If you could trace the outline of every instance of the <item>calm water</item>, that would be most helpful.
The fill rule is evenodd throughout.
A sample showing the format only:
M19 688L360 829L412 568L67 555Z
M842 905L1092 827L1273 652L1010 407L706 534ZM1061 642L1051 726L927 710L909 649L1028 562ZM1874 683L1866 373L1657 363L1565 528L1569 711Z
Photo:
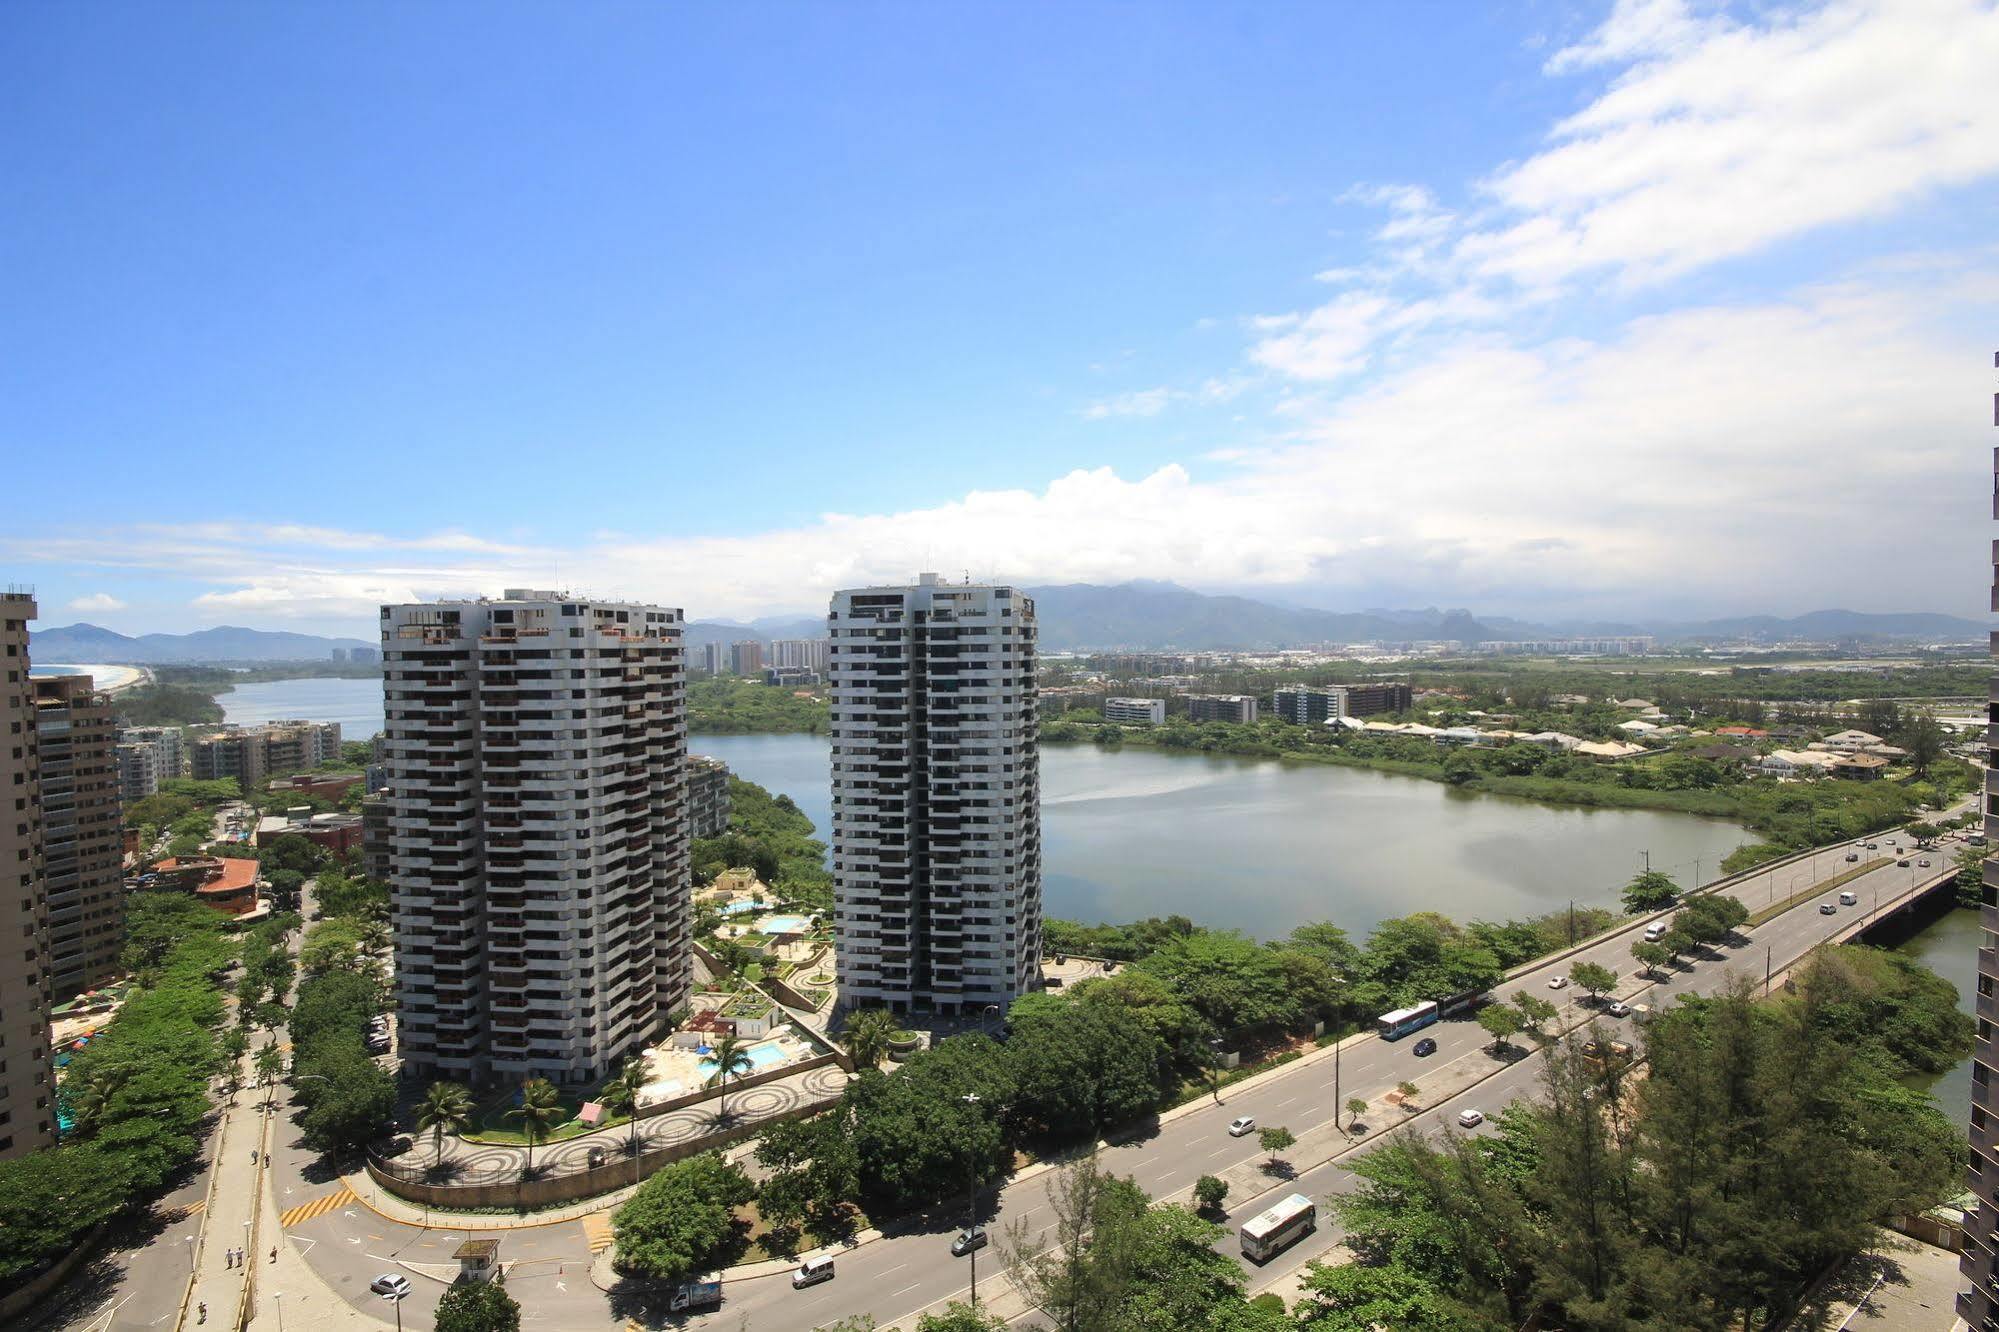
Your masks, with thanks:
M342 724L342 740L367 740L384 728L384 698L380 679L306 678L242 684L216 696L229 724L256 725L272 721L297 719Z
M1915 958L1957 987L1959 1008L1968 1014L1974 1013L1977 977L1977 951L1982 942L1978 911L1955 909L1945 911L1900 945L1897 950ZM1968 1122L1971 1060L1969 1056L1950 1071L1937 1078L1928 1088L1946 1114L1961 1127Z
M1386 917L1433 909L1462 920L1527 916L1577 903L1607 903L1641 864L1641 853L1683 881L1714 877L1720 857L1751 838L1731 823L1660 812L1564 809L1457 792L1441 784L1352 769L1132 749L1112 754L1087 745L1056 745L1043 750L1045 902L1050 915L1090 921L1116 921L1176 913L1271 938L1306 920L1331 919L1358 933ZM694 735L689 749L727 761L739 775L793 799L825 836L830 828L827 739L801 735ZM294 718L342 722L344 738L365 739L383 726L380 683L372 680L302 679L240 686L218 697L232 723Z
M1714 876L1719 858L1750 838L1732 823L1664 813L1565 809L1458 793L1440 784L1359 770L1261 760L1060 745L1042 751L1046 912L1083 921L1117 921L1174 913L1271 938L1306 920L1330 919L1358 933L1389 916L1434 909L1462 920L1534 915L1578 902L1608 903L1650 850L1653 865L1683 878ZM830 826L826 741L822 736L693 736L689 748L722 759L746 779L790 795L823 832Z

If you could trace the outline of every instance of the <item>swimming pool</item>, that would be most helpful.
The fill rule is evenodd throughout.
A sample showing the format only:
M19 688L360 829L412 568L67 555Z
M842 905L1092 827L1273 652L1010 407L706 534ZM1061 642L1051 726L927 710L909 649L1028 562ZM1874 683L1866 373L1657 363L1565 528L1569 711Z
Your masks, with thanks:
M756 1072L761 1072L786 1062L787 1056L783 1043L773 1040L767 1040L744 1048ZM698 1063L698 1071L704 1080L713 1077L718 1068L714 1060L704 1059Z
M809 928L810 922L808 918L800 915L784 915L771 917L755 926L759 931L769 934L788 934L803 933Z
M721 914L728 915L733 915L766 909L771 904L760 902L733 902L721 908Z

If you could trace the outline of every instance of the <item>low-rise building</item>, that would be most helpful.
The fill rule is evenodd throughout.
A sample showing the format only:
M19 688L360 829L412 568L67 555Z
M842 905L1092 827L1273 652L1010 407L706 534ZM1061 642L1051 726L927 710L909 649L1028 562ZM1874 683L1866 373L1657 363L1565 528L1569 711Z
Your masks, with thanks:
M1778 749L1762 757L1757 766L1759 771L1767 775L1786 777L1821 775L1829 771L1836 760L1835 754L1824 751Z
M365 825L363 815L339 813L312 813L309 807L301 807L280 815L266 816L259 820L255 835L255 844L262 848L283 835L296 834L340 857L344 857L349 851L364 846Z
M1519 742L1538 746L1553 752L1567 752L1576 750L1585 743L1580 737L1553 731L1544 731L1518 736Z
M1808 747L1838 753L1857 753L1870 750L1885 743L1884 738L1854 728L1828 735Z
M1372 683L1332 686L1332 691L1337 700L1337 712L1330 715L1364 717L1409 711L1413 704L1412 686L1403 682L1376 682Z
M1259 703L1255 697L1246 695L1228 695L1194 694L1187 697L1189 719L1196 722L1220 721L1241 724L1250 724L1258 721Z
M1634 719L1617 724L1618 729L1634 736L1646 734L1660 729L1656 724L1647 721Z
M770 666L763 670L763 681L766 685L780 687L800 687L820 684L821 676L819 672L807 668Z
M1288 686L1274 691L1272 697L1272 713L1281 720L1299 725L1319 724L1348 715L1342 709L1339 696L1332 688L1303 686Z
M175 889L190 893L205 905L224 914L240 918L255 912L259 906L256 890L259 874L258 862L250 859L199 857L182 859L168 858L158 862L151 872L141 878L141 886L148 889Z
M303 721L286 721L258 727L229 727L197 739L192 746L192 773L197 780L237 779L246 792L269 775L310 769L340 757L341 733L340 724Z
M1880 779L1890 765L1889 759L1870 753L1857 753L1837 756L1828 769L1831 775L1842 779L1870 781Z
M268 789L274 793L282 792L307 795L337 803L351 788L363 784L365 777L354 774L316 775L309 773L296 773L287 778L271 782Z
M1644 746L1620 741L1595 742L1585 741L1575 746L1573 752L1582 756L1605 761L1619 761L1649 752Z
M1126 723L1162 724L1165 719L1165 699L1112 697L1106 699L1103 708L1103 715L1107 721Z

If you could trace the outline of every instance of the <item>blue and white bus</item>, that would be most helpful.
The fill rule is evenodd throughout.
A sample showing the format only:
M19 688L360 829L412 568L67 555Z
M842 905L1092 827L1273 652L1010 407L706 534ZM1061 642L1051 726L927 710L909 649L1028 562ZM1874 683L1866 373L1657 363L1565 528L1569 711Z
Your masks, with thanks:
M1394 1040L1436 1022L1439 1016L1439 1005L1434 1001L1426 1001L1412 1007L1394 1011L1380 1016L1377 1021L1378 1032L1384 1040Z

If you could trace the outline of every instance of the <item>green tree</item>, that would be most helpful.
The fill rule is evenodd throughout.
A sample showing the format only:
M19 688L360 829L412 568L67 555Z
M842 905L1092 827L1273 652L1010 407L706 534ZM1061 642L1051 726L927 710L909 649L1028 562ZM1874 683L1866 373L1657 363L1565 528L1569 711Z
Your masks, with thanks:
M841 1040L856 1070L878 1068L888 1054L890 1040L898 1033L899 1026L892 1014L883 1009L871 1008L854 1011L846 1021Z
M1495 1002L1481 1007L1476 1014L1478 1025L1493 1037L1492 1051L1496 1054L1503 1053L1507 1048L1511 1037L1519 1033L1523 1025L1523 1017L1519 1011L1508 1004Z
M355 1152L390 1126L396 1100L396 1081L361 1050L358 1040L328 1045L305 1060L305 1071L294 1078L297 1098L308 1105L299 1120L305 1141L318 1150L334 1153Z
M1348 1131L1352 1132L1359 1127L1360 1118L1368 1110L1368 1101L1362 1097L1356 1096L1348 1099L1345 1104L1345 1108L1350 1120Z
M429 1132L433 1138L435 1161L441 1161L442 1139L447 1135L458 1136L469 1126L474 1106L468 1090L457 1082L437 1081L430 1084L417 1112L417 1125L419 1132Z
M1919 778L1926 777L1947 751L1949 737L1933 715L1926 712L1918 712L1907 718L1895 737L1899 746L1907 751L1912 773Z
M951 1301L941 1313L920 1315L916 1325L916 1332L1007 1332L1008 1324L1005 1319L980 1311L972 1306L958 1301Z
M1678 899L1679 887L1671 877L1662 871L1646 870L1636 875L1622 890L1621 896L1626 913L1633 915L1648 914L1670 908Z
M0 1247L0 1285L10 1286L76 1248L91 1230L122 1212L134 1200L129 1196L134 1184L129 1164L112 1151L90 1142L46 1149L0 1163L0 1233L8 1237Z
M667 1166L654 1173L613 1216L617 1261L622 1270L660 1281L681 1281L709 1267L733 1237L736 1224L732 1209L753 1200L756 1190L741 1169L711 1151Z
M727 1122L727 1087L731 1080L754 1072L755 1064L745 1043L733 1034L724 1034L717 1039L709 1057L714 1066L714 1071L709 1077L706 1085L721 1088L717 1117L720 1122Z
M435 1332L519 1332L521 1325L520 1306L505 1289L502 1279L490 1281L462 1280L449 1287L439 1302L435 1314Z
M527 1146L526 1170L532 1172L533 1148L537 1142L546 1138L553 1128L567 1118L568 1112L560 1102L560 1093L552 1083L542 1078L532 1078L523 1085L520 1103L504 1112L507 1118L518 1120Z
M1520 1019L1520 1029L1540 1040L1547 1038L1543 1025L1559 1015L1558 1005L1522 990L1515 993L1512 1000L1512 1007L1518 1012Z
M1302 1294L1294 1310L1297 1327L1312 1332L1379 1332L1384 1328L1399 1332L1481 1332L1490 1325L1472 1315L1420 1275L1400 1266L1329 1265L1318 1261L1307 1266L1302 1282Z
M1285 1150L1296 1143L1296 1137L1285 1126L1273 1126L1260 1129L1258 1135L1259 1145L1268 1157L1266 1168L1274 1171L1280 1163L1280 1155Z
M1203 1174L1197 1180L1193 1188L1193 1193L1198 1207L1202 1210L1219 1214L1229 1191L1229 1185L1224 1179L1208 1174Z
M1640 940L1632 945L1631 952L1635 960L1640 963L1646 974L1656 977L1671 959L1672 955L1668 948L1659 942Z
M1613 970L1593 962L1582 962L1572 965L1569 975L1572 983L1584 990L1592 1003L1615 989L1618 977Z

